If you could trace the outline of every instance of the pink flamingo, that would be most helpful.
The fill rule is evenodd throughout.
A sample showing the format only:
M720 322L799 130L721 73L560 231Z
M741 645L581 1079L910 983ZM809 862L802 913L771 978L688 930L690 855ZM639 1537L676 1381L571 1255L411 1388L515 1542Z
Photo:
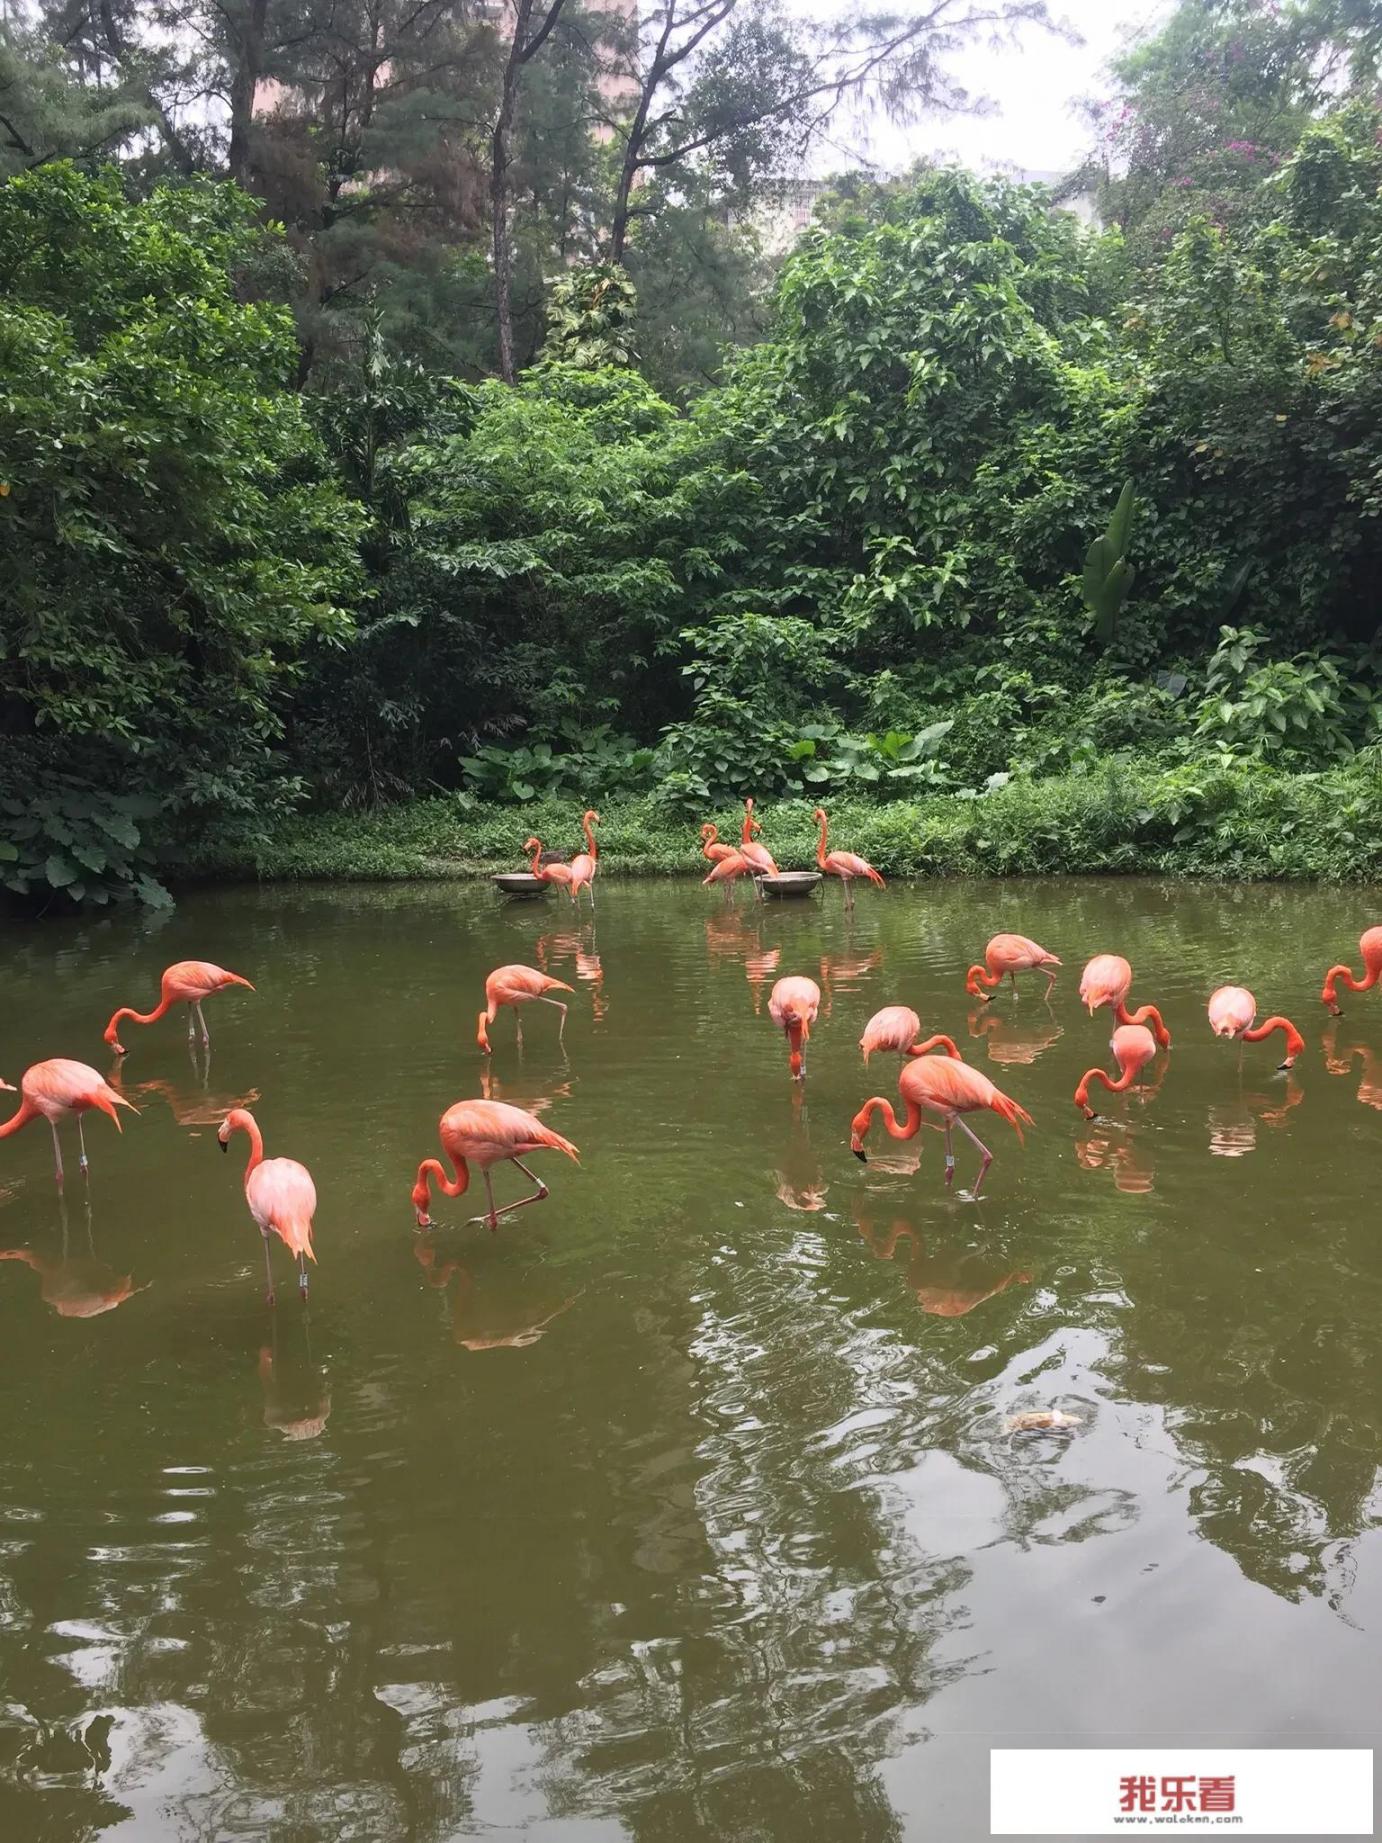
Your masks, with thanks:
M1125 1025L1150 1023L1160 1048L1169 1048L1172 1039L1155 1005L1144 1005L1134 1013L1129 1013L1126 1003L1133 977L1130 963L1120 956L1104 954L1093 957L1083 971L1079 993L1080 1001L1086 1004L1091 1016L1097 1008L1107 1004L1113 1009L1117 1023Z
M905 1006L891 1006L878 1010L866 1025L859 1046L866 1064L874 1051L896 1052L906 1057L917 1057L941 1046L949 1057L960 1059L961 1053L951 1038L944 1035L934 1035L920 1042L921 1024L918 1014Z
M700 835L702 842L701 855L712 865L736 854L736 848L732 845L718 840L718 828L714 823L708 822L701 826Z
M487 1222L492 1233L497 1230L499 1217L492 1188L491 1167L498 1162L512 1161L537 1187L534 1193L505 1207L505 1215L549 1196L548 1187L522 1163L522 1157L543 1148L558 1150L579 1163L578 1148L537 1120L532 1114L506 1103L467 1099L451 1106L442 1117L438 1127L442 1145L456 1171L454 1180L447 1177L441 1163L434 1158L421 1161L411 1195L419 1228L430 1227L428 1174L436 1178L439 1189L447 1196L461 1196L470 1185L469 1164L474 1164L483 1175L489 1206L487 1214L470 1220Z
M312 1245L312 1221L317 1201L314 1183L308 1170L296 1160L280 1157L264 1159L262 1133L252 1113L235 1107L218 1127L217 1138L223 1153L234 1131L244 1131L250 1140L250 1152L244 1175L246 1202L263 1238L268 1305L276 1303L268 1236L275 1232L298 1260L300 1297L305 1304L308 1293L307 1260L317 1261Z
M853 853L837 851L827 853L828 821L825 810L819 807L813 811L813 820L820 828L816 855L818 866L822 873L836 877L842 881L846 907L852 909L854 905L852 882L858 878L866 878L880 887L885 887L884 879L865 859Z
M246 978L208 962L200 961L184 961L169 966L162 975L160 1002L150 1013L141 1014L127 1006L117 1010L110 1020L103 1034L103 1040L121 1056L126 1053L118 1038L118 1025L123 1018L144 1026L163 1017L174 1004L188 1004L188 1041L194 1040L199 1025L202 1043L209 1046L209 1034L201 1007L203 1000L215 992L233 986L255 989Z
M537 836L530 836L523 846L524 852L531 852L530 874L542 881L558 888L569 888L572 880L572 866L558 862L542 864L543 846Z
M71 1116L77 1119L80 1150L80 1169L84 1174L89 1170L81 1115L94 1107L107 1114L122 1132L118 1106L138 1112L126 1098L115 1091L93 1068L79 1062L58 1058L34 1064L21 1076L21 1101L16 1113L0 1126L0 1138L6 1138L40 1116L49 1121L53 1139L57 1182L60 1186L65 1179L57 1123ZM14 1093L13 1085L0 1080L0 1089Z
M1061 961L1030 938L1018 934L1002 933L990 938L985 950L985 966L971 965L966 976L966 991L970 995L989 1003L989 993L982 988L993 988L1000 984L1004 974L1009 975L1014 995L1017 989L1016 975L1018 971L1037 970L1046 973L1047 983L1044 997L1048 999L1056 980L1055 968L1061 966Z
M599 814L591 808L584 812L581 822L585 837L587 849L572 860L570 867L570 888L573 904L578 902L580 888L586 888L589 894L592 911L595 905L594 884L598 859L598 849L592 827L601 823Z
M890 1100L879 1096L870 1097L851 1123L851 1149L862 1162L868 1162L863 1146L874 1113L880 1114L888 1134L895 1139L912 1139L919 1130L924 1112L935 1116L943 1123L946 1146L946 1185L954 1179L953 1128L957 1123L981 1152L981 1162L971 1196L977 1198L993 1155L961 1116L990 1108L1011 1123L1022 1140L1021 1122L1033 1124L1031 1116L1017 1103L1001 1092L987 1077L964 1062L946 1057L927 1056L906 1062L901 1071L898 1086L907 1111L900 1125Z
M717 862L707 876L702 879L703 886L719 884L724 888L726 901L731 900L733 880L741 876L752 875L754 866L736 849L728 856Z
M789 1045L789 1064L793 1079L800 1080L804 1075L804 1047L809 1038L811 1024L816 1020L821 998L820 989L813 980L800 976L788 976L776 981L769 996L769 1014L774 1024L785 1032Z
M1328 970L1321 995L1322 1001L1336 1017L1343 1015L1337 1000L1336 984L1341 983L1351 990L1358 992L1369 990L1382 979L1382 926L1367 929L1360 938L1359 947L1365 969L1362 979L1356 978L1348 967L1342 964L1333 966Z
M761 824L754 816L754 800L750 797L743 802L745 808L741 841L738 848L741 855L747 859L753 867L756 874L778 875L778 868L770 852L754 839L754 833L763 831Z
M1257 1001L1248 989L1232 986L1224 986L1216 990L1209 999L1207 1009L1210 1024L1215 1036L1250 1042L1260 1041L1279 1029L1285 1035L1285 1056L1278 1069L1288 1070L1305 1047L1303 1039L1294 1024L1284 1017L1274 1015L1253 1029Z
M492 1053L487 1027L495 1021L499 1009L505 1005L515 1007L517 1040L521 1046L521 1024L517 1007L532 1000L553 1004L560 1012L559 1043L563 1038L568 1006L548 995L555 990L574 994L574 987L523 964L509 964L493 970L486 978L486 1009L478 1015L477 1044L484 1054Z
M1151 1031L1141 1024L1127 1024L1114 1029L1109 1047L1120 1070L1120 1077L1115 1081L1101 1068L1089 1069L1082 1078L1074 1094L1074 1103L1083 1110L1086 1119L1093 1120L1098 1117L1088 1104L1088 1089L1091 1082L1098 1081L1111 1093L1123 1092L1130 1088L1144 1066L1155 1058L1157 1046Z

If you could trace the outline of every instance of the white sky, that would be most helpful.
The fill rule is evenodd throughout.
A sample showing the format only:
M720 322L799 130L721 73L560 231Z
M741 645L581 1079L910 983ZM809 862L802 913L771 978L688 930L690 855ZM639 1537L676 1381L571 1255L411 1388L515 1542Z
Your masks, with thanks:
M857 150L892 171L921 156L952 157L972 168L1015 167L1030 171L1068 170L1090 149L1091 137L1075 106L1083 99L1108 92L1105 64L1125 41L1170 12L1172 0L1051 0L1051 13L1072 25L1084 43L1073 45L1034 28L1025 28L1017 45L997 48L981 43L952 59L950 69L970 94L987 96L996 106L988 116L933 117L902 129L877 121L865 132L840 132L835 149L822 149L815 163L822 170L840 166L844 150ZM818 10L811 0L805 0L804 10Z

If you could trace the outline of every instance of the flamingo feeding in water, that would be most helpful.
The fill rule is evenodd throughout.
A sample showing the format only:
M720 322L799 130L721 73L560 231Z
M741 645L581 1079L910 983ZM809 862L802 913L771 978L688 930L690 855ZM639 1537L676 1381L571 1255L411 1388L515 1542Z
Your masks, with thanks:
M499 1009L505 1005L514 1007L517 1039L521 1046L522 1036L518 1008L522 1003L536 1000L554 1005L560 1013L559 1043L563 1037L568 1007L564 1003L547 995L556 990L574 994L574 987L523 964L510 964L495 969L486 978L486 1008L478 1016L477 1043L482 1052L489 1054L491 1050L487 1027L495 1021Z
M524 852L531 852L530 874L542 881L557 888L569 888L572 876L571 865L560 862L542 863L543 847L537 836L530 836L523 846Z
M1279 1029L1285 1035L1285 1056L1278 1069L1288 1070L1305 1047L1303 1039L1294 1024L1284 1017L1274 1015L1255 1028L1256 1002L1253 994L1245 988L1225 986L1216 990L1209 999L1207 1008L1210 1025L1215 1036L1256 1043Z
M586 842L586 851L579 854L571 861L569 885L573 904L578 902L580 889L584 887L588 890L592 911L595 905L594 884L598 860L598 848L592 827L601 823L599 814L591 808L583 813L581 822Z
M487 1214L470 1220L487 1222L491 1232L497 1231L499 1216L492 1189L491 1166L510 1160L538 1187L532 1194L504 1207L505 1214L548 1197L548 1188L521 1160L541 1148L559 1150L579 1163L578 1148L525 1111L507 1103L468 1099L452 1105L440 1119L439 1130L442 1146L456 1170L455 1180L448 1178L440 1161L434 1158L421 1161L411 1195L419 1228L431 1227L429 1175L434 1177L445 1196L462 1196L470 1182L469 1165L474 1164L483 1175L489 1206Z
M57 1123L69 1117L77 1118L80 1150L80 1168L84 1174L88 1169L81 1115L94 1107L107 1114L122 1132L118 1106L139 1112L90 1066L60 1057L33 1064L20 1079L21 1102L16 1112L0 1126L0 1138L6 1138L40 1116L48 1120L52 1131L57 1183L63 1184L64 1172ZM13 1093L13 1085L0 1080L0 1088Z
M900 1073L899 1088L907 1113L900 1125L891 1102L877 1095L868 1099L851 1123L851 1149L862 1162L868 1162L863 1143L875 1112L879 1114L890 1137L909 1140L918 1133L924 1113L937 1117L945 1128L946 1185L954 1179L953 1127L958 1124L981 1152L981 1164L970 1196L977 1198L993 1155L962 1117L967 1113L991 1109L1010 1122L1022 1140L1021 1122L1033 1124L1032 1117L1020 1105L1000 1091L987 1077L962 1061L946 1057L926 1056L906 1062Z
M1061 961L1030 938L1016 934L1002 933L990 938L985 950L985 965L971 964L966 976L966 992L988 1003L990 994L983 989L998 987L1005 974L1009 976L1014 994L1017 990L1016 974L1020 971L1035 970L1045 973L1047 981L1044 997L1048 999L1056 980L1055 968L1061 966Z
M268 1305L276 1303L269 1247L269 1233L276 1233L298 1260L300 1297L305 1303L308 1292L307 1260L317 1260L312 1245L312 1223L317 1201L314 1183L308 1170L298 1161L288 1158L264 1159L262 1134L253 1114L243 1108L234 1108L218 1128L217 1139L222 1151L227 1151L232 1133L244 1130L251 1144L243 1181L247 1205L263 1237Z
M702 842L701 855L713 865L737 854L735 846L718 840L718 827L710 821L701 826L700 835Z
M750 797L745 799L743 825L739 853L748 860L756 874L778 875L778 868L771 854L766 847L755 840L754 833L763 831L761 824L754 816L754 799Z
M769 1013L773 1023L785 1033L790 1049L789 1063L793 1079L801 1080L804 1075L804 1047L809 1038L811 1024L816 1020L821 998L820 989L813 980L800 976L788 976L775 982L769 997Z
M744 875L752 875L754 867L739 850L735 849L727 856L716 862L710 872L702 881L704 886L718 884L723 886L727 903L731 899L733 880Z
M1141 1024L1126 1024L1115 1029L1110 1042L1111 1051L1121 1073L1115 1082L1102 1068L1089 1069L1082 1078L1074 1094L1074 1103L1083 1110L1086 1119L1093 1120L1098 1117L1088 1103L1088 1090L1091 1082L1101 1082L1110 1093L1123 1092L1132 1086L1143 1067L1155 1057L1157 1046L1151 1031Z
M1331 967L1327 973L1321 995L1322 1001L1336 1017L1343 1015L1337 1000L1336 985L1341 983L1351 990L1358 992L1369 990L1382 979L1382 926L1367 929L1360 938L1359 949L1364 965L1364 976L1360 979L1355 977L1349 968L1342 964Z
M188 1004L188 1041L194 1040L199 1025L202 1043L209 1046L210 1039L201 1005L203 1000L215 992L231 986L255 989L246 978L208 962L200 961L184 961L169 966L162 975L160 1002L151 1012L142 1015L128 1006L117 1010L110 1020L103 1034L103 1040L121 1056L126 1053L118 1037L118 1027L122 1018L141 1025L150 1024L163 1017L174 1004Z
M918 1013L905 1006L889 1006L878 1011L867 1023L859 1044L865 1063L874 1051L895 1052L907 1057L919 1057L941 1046L949 1057L960 1059L961 1053L950 1037L938 1033L920 1042L921 1025Z
M1119 955L1103 954L1094 957L1085 966L1079 990L1080 1001L1086 1004L1091 1015L1099 1007L1107 1005L1114 1011L1116 1022L1123 1025L1150 1023L1159 1046L1164 1049L1170 1047L1171 1037L1155 1005L1143 1005L1134 1014L1127 1011L1127 1000L1133 977L1130 963Z
M816 856L821 873L839 878L843 886L846 907L852 909L854 905L852 882L858 878L865 878L880 887L885 887L884 879L865 859L853 853L838 851L827 852L828 818L823 808L817 807L812 814L813 820L820 828Z

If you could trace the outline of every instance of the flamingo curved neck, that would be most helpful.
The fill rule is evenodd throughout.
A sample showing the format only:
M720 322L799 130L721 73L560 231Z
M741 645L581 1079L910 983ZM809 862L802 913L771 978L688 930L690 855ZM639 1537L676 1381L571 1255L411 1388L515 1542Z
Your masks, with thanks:
M598 849L591 822L591 814L587 812L582 818L582 826L588 853L593 861L598 860Z
M827 853L828 819L823 811L819 820L819 836L816 856L819 868L825 868Z
M434 1178L439 1190L448 1197L457 1197L465 1193L469 1184L469 1169L465 1158L452 1156L456 1174L454 1179L448 1177L441 1162L435 1158L424 1159L418 1167L413 1200L425 1210L428 1195L428 1177Z
M1119 1078L1115 1081L1101 1068L1090 1069L1081 1080L1074 1097L1077 1105L1088 1111L1088 1090L1091 1082L1099 1082L1111 1093L1123 1092L1130 1088L1135 1078L1136 1069L1130 1065L1121 1069Z
M876 1113L880 1117L886 1130L892 1138L905 1140L914 1137L920 1127L922 1115L920 1105L914 1101L908 1101L904 1119L900 1124L891 1101L883 1097L874 1097L866 1103L865 1112L867 1116L865 1131Z
M5 1138L16 1132L38 1115L38 1110L27 1096L21 1096L20 1103L16 1111L8 1120L0 1124L0 1138Z
M234 1130L245 1131L250 1143L250 1151L244 1174L246 1184L255 1169L263 1160L264 1155L262 1135L257 1123L250 1116L244 1120L238 1121Z
M1159 1046L1164 1049L1169 1047L1171 1041L1170 1034L1156 1005L1144 1004L1135 1012L1128 1012L1125 998L1119 1002L1115 1015L1118 1022L1124 1025L1150 1025Z
M1304 1042L1295 1026L1283 1016L1272 1016L1260 1024L1246 1030L1242 1033L1244 1042L1259 1042L1278 1030L1282 1031L1286 1039L1285 1054L1293 1060L1304 1048Z
M983 997L980 987L994 987L1001 983L1002 974L998 972L991 972L984 966L976 963L969 968L966 978L966 988L969 995Z
M1325 979L1326 990L1331 990L1338 983L1345 985L1348 989L1357 992L1363 992L1372 988L1382 976L1382 966L1366 966L1362 979L1357 978L1347 965L1337 965L1330 968Z

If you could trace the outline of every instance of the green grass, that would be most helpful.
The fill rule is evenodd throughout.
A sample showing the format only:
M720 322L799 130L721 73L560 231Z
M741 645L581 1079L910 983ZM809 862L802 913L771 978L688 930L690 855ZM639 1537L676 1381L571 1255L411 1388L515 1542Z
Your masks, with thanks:
M938 794L911 801L830 800L832 843L864 854L885 874L922 876L1152 873L1172 876L1267 879L1382 880L1382 775L1356 766L1318 775L1285 774L1256 764L1200 763L1164 770L1112 758L1088 774L1012 782L977 799ZM579 805L563 802L477 807L468 800L440 797L366 813L301 815L284 820L267 840L208 839L172 870L192 879L377 880L465 877L523 867L522 842L533 832L553 847L580 848ZM601 875L703 874L695 819L672 816L651 796L601 801ZM812 864L815 838L809 801L760 802L766 841L784 870ZM739 836L739 809L708 810L729 841Z

